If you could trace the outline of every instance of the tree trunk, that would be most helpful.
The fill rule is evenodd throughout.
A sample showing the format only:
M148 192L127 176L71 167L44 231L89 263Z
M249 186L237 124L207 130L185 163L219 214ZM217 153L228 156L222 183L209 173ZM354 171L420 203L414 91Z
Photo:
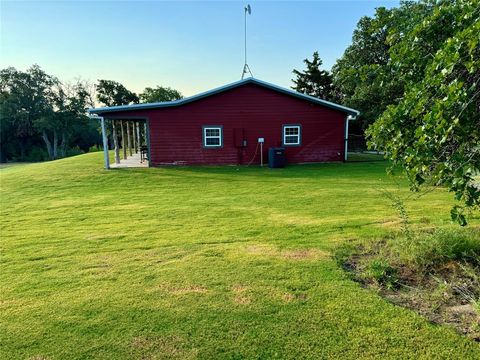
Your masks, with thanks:
M24 161L26 156L25 145L25 140L26 139L22 138L20 140L19 146L20 144L20 158L23 162Z
M62 138L60 146L60 157L62 157L62 158L66 156L66 138L65 133L62 133Z
M57 132L55 129L53 132L54 135L53 140L53 159L57 159L58 157L58 137Z
M43 130L42 135L42 137L46 145L47 150L48 154L50 160L53 160L53 155L52 146L50 141L48 137L48 135L45 130Z
M119 149L118 136L117 132L116 121L114 120L112 121L113 131L114 148L115 154L115 160L116 164L120 164L120 156Z

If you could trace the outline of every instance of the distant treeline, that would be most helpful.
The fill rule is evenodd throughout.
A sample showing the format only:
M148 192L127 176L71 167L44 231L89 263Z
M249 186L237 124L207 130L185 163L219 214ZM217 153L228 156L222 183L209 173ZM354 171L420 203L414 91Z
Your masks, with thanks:
M98 122L88 118L86 110L98 103L105 106L123 105L133 103L177 100L183 96L179 91L166 87L147 88L139 95L130 91L118 82L107 80L99 80L95 85L83 80L76 80L72 82L63 82L54 76L48 74L35 64L25 71L10 67L0 71L0 161L37 161L52 160L72 155L98 150L102 141Z

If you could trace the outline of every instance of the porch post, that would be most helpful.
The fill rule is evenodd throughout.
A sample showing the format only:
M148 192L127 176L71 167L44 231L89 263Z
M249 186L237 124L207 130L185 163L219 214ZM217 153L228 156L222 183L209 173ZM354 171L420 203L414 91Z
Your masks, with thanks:
M104 117L100 117L101 121L102 136L103 142L104 157L104 161L105 169L110 169L109 159L108 148L108 141L106 132L105 121Z
M145 144L147 147L148 166L149 167L153 166L152 165L151 158L150 137L149 120L148 117L145 121Z
M122 143L123 157L124 161L127 157L127 152L125 140L124 122L123 120L120 120L121 128L121 139Z
M134 120L132 123L132 130L133 146L133 152L135 153L137 152L136 135L136 124Z
M130 121L128 121L126 122L127 128L127 139L129 154L129 156L132 156L131 139L130 125Z
M116 121L114 120L112 120L113 132L114 147L115 153L115 162L116 164L120 164L120 156L119 149L118 136L117 132Z
M149 145L147 143L147 124L145 120L144 125L144 137L145 145Z
M138 150L140 153L141 149L141 145L140 130L139 122L136 122L136 130L137 140Z

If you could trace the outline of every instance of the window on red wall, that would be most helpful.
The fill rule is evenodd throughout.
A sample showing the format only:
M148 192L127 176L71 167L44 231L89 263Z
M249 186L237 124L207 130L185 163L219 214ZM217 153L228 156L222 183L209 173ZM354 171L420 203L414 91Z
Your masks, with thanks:
M223 130L222 126L203 126L202 130L203 134L203 146L206 148L218 148L223 146Z
M301 126L299 125L284 125L283 128L283 137L282 142L284 146L296 146L301 145Z

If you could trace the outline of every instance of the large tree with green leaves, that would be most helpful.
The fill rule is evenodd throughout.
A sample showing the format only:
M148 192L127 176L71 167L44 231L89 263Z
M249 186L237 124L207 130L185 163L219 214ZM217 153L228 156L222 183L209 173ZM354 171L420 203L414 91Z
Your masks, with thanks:
M312 60L306 59L303 60L306 66L305 71L294 69L293 72L297 78L291 80L296 85L291 88L303 94L310 95L322 99L332 101L336 101L338 98L333 82L333 78L329 71L320 68L323 63L317 51L315 51Z
M442 1L435 3L430 14L419 21L411 30L400 35L398 31L393 34L397 37L389 51L392 71L395 77L404 83L404 92L399 100L394 102L369 129L367 133L370 146L385 151L386 156L392 160L394 165L400 165L405 169L413 189L417 190L423 183L446 186L463 205L456 205L452 210L452 218L466 225L465 210L480 209L480 191L477 178L480 174L480 6L479 0Z
M1 144L2 162L12 157L24 161L29 150L40 150L39 146L43 146L46 151L48 158L53 160L66 155L67 149L71 144L70 139L89 128L86 118L86 108L92 105L92 98L88 83L80 80L70 84L60 82L57 78L46 73L38 65L34 65L25 71L21 71L11 67L4 69L0 71L0 103L1 129ZM94 144L98 137L92 135L84 142L84 146L88 151L89 144ZM42 159L45 151L41 151Z
M40 122L45 118L52 115L54 111L53 103L54 99L54 94L53 87L58 83L58 79L45 73L38 65L34 65L24 72L11 67L1 70L0 75L1 108L2 128L8 127L8 135L16 138L20 151L20 158L25 159L27 146L37 132L42 130L39 126ZM8 143L11 139L4 139Z
M363 16L359 21L352 37L352 43L332 68L334 83L341 95L340 101L346 105L359 110L361 114L360 120L351 125L359 126L363 131L381 115L388 105L396 103L401 99L404 89L404 80L392 67L390 49L394 44L401 40L402 36L419 23L432 9L432 4L413 2L402 2L398 8L387 9L383 7L377 8L374 17Z
M148 87L144 88L146 89L139 95L141 102L146 103L162 102L178 100L183 98L183 95L177 90L167 87L158 86L154 88Z
M83 82L79 80L74 83L62 83L58 82L55 84L52 105L53 111L47 113L36 122L35 126L41 131L50 159L55 159L65 157L69 138L73 135L78 128L86 128L88 121L86 114L86 109L92 105L91 96Z
M98 84L96 86L97 96L97 100L106 106L111 106L126 105L139 102L139 99L137 95L126 88L125 86L118 82L110 80L98 80Z

